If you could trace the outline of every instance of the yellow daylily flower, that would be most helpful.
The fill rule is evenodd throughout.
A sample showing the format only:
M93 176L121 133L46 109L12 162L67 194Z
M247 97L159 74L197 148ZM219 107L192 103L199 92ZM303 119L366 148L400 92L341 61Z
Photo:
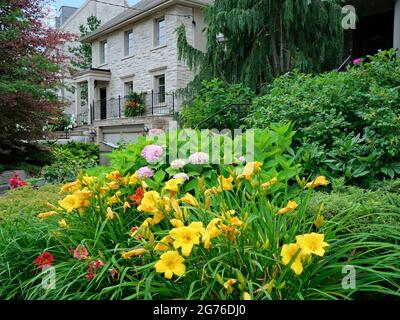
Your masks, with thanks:
M175 249L181 248L183 256L189 256L192 250L194 245L200 243L200 234L199 230L196 229L191 227L187 227L183 227L175 228L170 231L170 235L174 241L173 245Z
M173 242L173 241L172 237L168 235L161 239L155 247L154 250L157 251L168 251L169 249L168 244L172 244Z
M174 274L178 276L183 276L186 270L186 267L183 262L184 262L184 258L180 256L178 252L176 251L169 251L161 255L160 259L155 265L156 272L160 273L164 273L164 277L167 279L172 279L173 275Z
M232 183L234 179L231 175L229 178L225 178L224 176L222 176L218 177L218 179L219 185L216 191L220 193L224 191L230 191L234 188Z
M38 218L42 219L43 220L44 220L53 216L58 215L58 212L54 211L48 211L50 212L46 212L38 214Z
M281 250L282 263L285 265L289 264L293 257L298 253L297 257L295 259L291 265L291 269L295 272L296 275L300 275L303 271L302 256L301 248L296 244L284 244Z
M321 186L326 186L330 183L326 178L325 176L320 176L318 177L309 183L306 184L304 188L313 188Z
M96 177L92 177L86 175L81 178L81 182L86 186L90 186L90 185L94 184L94 183L96 179Z
M261 188L267 188L277 183L278 181L279 180L275 177L273 178L267 182L261 185Z
M131 208L130 204L128 203L130 202L124 202L123 207L123 212L126 213L126 210L129 208Z
M114 171L106 175L106 178L111 181L115 181L121 184L124 184L125 182L121 175L119 171Z
M294 201L292 201L290 200L285 208L280 209L277 213L279 215L283 215L291 212L295 210L298 206L298 204Z
M79 180L76 180L76 181L69 183L66 184L61 187L60 191L63 192L74 192L80 189L81 188L81 184Z
M109 206L107 209L106 220L114 220L115 216L114 212L112 210Z
M324 248L329 246L329 244L324 241L324 234L310 233L312 234L308 234L300 235L296 236L296 244L301 248L304 255L313 254L317 255L318 256L324 256L325 252Z
M248 292L244 292L243 297L244 300L252 300L250 294Z
M191 205L193 207L198 207L199 205L198 201L197 200L194 196L189 193L186 193L185 196L180 199L181 202Z
M224 288L227 290L228 294L231 294L233 291L233 285L238 281L235 279L231 279L227 280L224 284Z
M318 215L314 223L314 224L318 229L322 228L323 224L324 226L325 221L324 216L320 215Z
M115 181L111 181L113 182L108 183L108 188L114 190L118 190L119 188L119 184Z
M170 222L174 227L175 228L183 227L184 225L183 221L178 219L173 219L171 220L170 221Z
M251 162L247 164L246 165L242 173L243 174L238 175L237 179L239 180L245 178L243 179L250 180L251 178L251 177L261 170L261 166L264 164L260 162L255 161L257 162Z
M139 183L139 180L136 174L135 174L131 176L127 176L129 177L127 184L131 185L135 185Z
M120 198L120 197L122 194L122 192L121 191L117 191L113 196L108 198L107 203L108 205L112 205L117 203L121 201Z
M162 189L165 190L174 192L178 192L179 190L179 186L184 183L184 179L180 178L176 179L170 179L170 180L166 182L165 187Z
M234 217L229 220L229 221L231 225L240 227L241 225L242 227L243 223L238 217Z
M139 249L134 249L127 252L122 252L121 254L122 258L126 260L132 258L130 257L134 257L142 255L147 251L143 248L137 248Z
M80 207L80 199L74 195L68 195L63 199L59 201L59 205L69 213L70 213L75 209L81 208Z
M205 249L209 249L211 246L211 239L212 239L219 236L222 232L217 226L221 221L220 219L216 218L212 220L211 221L206 228L202 238L203 244L204 242L204 247Z
M58 223L59 227L62 228L67 228L68 226L66 220L63 218L59 220Z
M145 192L145 193L142 200L140 205L137 207L138 211L143 211L149 213L154 213L159 211L159 205L161 198L160 194L156 191L148 191L150 192Z

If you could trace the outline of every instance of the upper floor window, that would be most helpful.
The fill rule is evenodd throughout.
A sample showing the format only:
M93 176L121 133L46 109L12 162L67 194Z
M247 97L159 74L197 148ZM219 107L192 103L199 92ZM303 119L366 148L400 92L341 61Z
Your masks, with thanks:
M166 44L166 27L165 18L160 18L155 21L155 46L161 46Z
M125 32L125 56L132 56L134 52L134 47L133 31L131 30Z
M128 81L130 82L126 82L125 85L125 96L127 96L133 92L133 81Z
M155 83L156 95L158 98L158 102L161 103L165 103L166 99L165 79L165 75L164 74L155 77Z
M106 40L101 42L100 43L100 64L107 64L108 62L108 44Z

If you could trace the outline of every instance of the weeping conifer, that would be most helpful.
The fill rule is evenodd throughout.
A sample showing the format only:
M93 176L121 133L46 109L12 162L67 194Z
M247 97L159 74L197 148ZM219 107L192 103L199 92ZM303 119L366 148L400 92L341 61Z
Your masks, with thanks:
M179 57L198 73L194 83L217 77L225 80L230 83L241 82L258 92L264 83L268 83L274 78L295 68L308 73L316 73L334 68L339 64L342 57L343 33L341 22L342 18L340 4L342 0L215 0L214 5L206 8L205 13L207 27L206 34L208 43L206 53L197 50L188 44L184 27L177 28ZM216 40L220 33L225 37L222 43Z

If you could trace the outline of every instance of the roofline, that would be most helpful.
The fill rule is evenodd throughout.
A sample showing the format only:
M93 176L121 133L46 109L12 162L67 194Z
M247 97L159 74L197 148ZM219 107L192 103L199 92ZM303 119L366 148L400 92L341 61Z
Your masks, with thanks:
M72 7L70 8L75 8L79 9L77 10L58 28L60 29L65 25L77 15L91 2L93 1L91 0L86 0L81 6L77 8L78 7ZM129 7L127 0L124 0L126 6Z
M175 4L190 5L198 8L202 8L208 5L203 3L205 2L200 2L196 0L167 0L167 1L154 6L148 9L144 12L138 14L130 18L128 18L123 21L118 23L111 26L107 29L100 32L95 31L90 34L86 36L81 38L80 41L84 43L89 43L103 36L134 22L141 20L146 17L155 13L162 9L169 7Z

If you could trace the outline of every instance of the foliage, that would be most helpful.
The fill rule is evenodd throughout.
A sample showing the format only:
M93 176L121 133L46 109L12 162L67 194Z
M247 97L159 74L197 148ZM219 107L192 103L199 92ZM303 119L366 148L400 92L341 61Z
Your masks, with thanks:
M80 43L79 45L69 48L69 52L75 56L71 60L71 65L79 70L85 70L90 68L92 64L92 47L91 43ZM84 37L96 30L101 25L101 21L96 16L92 15L87 18L86 25L80 25L79 28L80 34L80 38Z
M213 5L205 9L206 23L207 49L205 53L191 46L186 39L186 31L183 25L177 30L179 55L191 67L197 69L198 75L195 80L195 85L199 86L201 81L216 78L220 78L231 83L242 83L257 92L265 82L269 82L275 77L281 75L294 68L298 68L305 72L317 73L323 70L330 70L340 63L343 39L343 32L341 24L341 1L337 0L323 1L300 0L296 1L233 0L215 0ZM222 34L224 39L222 43L217 40Z
M388 206L382 198L381 209L376 205L370 213L358 208L355 199L350 208L333 207L337 212L330 213L320 206L322 200L329 205L332 201L323 193L314 193L314 188L322 188L330 182L320 177L308 183L305 179L295 178L300 170L288 154L293 133L288 126L275 126L271 129L260 130L255 133L256 145L253 163L192 164L202 158L192 154L188 160L163 164L164 159L155 143L164 146L164 154L170 154L165 146L175 139L175 132L152 138L148 141L140 140L137 145L129 145L127 150L119 150L113 156L113 166L121 169L93 177L80 175L77 181L62 186L63 200L53 204L63 209L49 212L37 212L39 217L27 224L22 221L5 221L0 232L0 269L9 271L0 273L2 298L42 299L242 299L247 296L254 299L341 299L393 297L399 295L400 254L398 236L400 217L396 205ZM54 266L57 276L57 286L52 290L44 290L41 285L43 275L33 262L45 253L55 259L49 263ZM357 286L353 289L345 289L341 283L343 266L353 265L357 273ZM139 175L141 165L147 165L146 171L153 170L153 176L146 178ZM177 143L180 148L184 147L183 131L177 131ZM335 193L343 187L343 182L333 181ZM173 178L178 171L187 175L190 179ZM218 136L225 142L229 141L229 136ZM295 252L288 254L288 248L295 248ZM324 215L325 221L317 220L320 215ZM382 223L388 219L393 222L387 225ZM227 153L220 153L224 160ZM160 158L153 162L155 154ZM162 262L170 258L170 264Z
M127 95L125 105L125 116L128 117L132 117L139 116L143 115L143 114L145 110L145 106L142 95L136 92L132 92Z
M400 81L397 75L400 71L400 61L393 50L386 52L382 52L370 58L370 62L360 63L343 73L331 72L315 76L295 72L276 79L272 85L268 87L265 95L255 100L254 105L255 113L248 117L248 127L267 127L270 122L294 122L296 132L295 143L299 150L298 159L304 166L306 174L320 173L332 177L344 176L349 182L369 183L375 178L400 176L400 116L398 107L400 103Z
M64 58L59 49L60 45L72 37L68 34L51 29L44 23L47 13L43 8L45 4L43 0L0 1L0 94L2 98L0 102L1 115L0 120L0 149L11 149L15 143L23 140L30 141L43 137L43 128L47 120L51 118L62 106L58 99L55 89L59 86L62 75L61 65Z
M233 127L236 128L236 125L240 119L238 119L239 115L233 104L238 104L251 103L254 93L249 89L240 84L235 84L231 85L218 79L214 79L209 81L203 81L200 90L194 94L194 98L183 106L182 114L184 122L183 125L186 127L192 127L196 126L202 122L205 121L198 129L207 128L215 128L219 130ZM242 116L246 114L248 110L248 106L240 106L242 112ZM205 119L218 112L220 112L214 117L208 121ZM223 108L227 108L226 110L221 112L219 111Z
M99 160L99 148L97 145L84 143L70 142L65 145L53 145L53 163L50 165L43 168L43 176L50 182L66 182L75 180L80 171L84 169L93 167L97 165Z

